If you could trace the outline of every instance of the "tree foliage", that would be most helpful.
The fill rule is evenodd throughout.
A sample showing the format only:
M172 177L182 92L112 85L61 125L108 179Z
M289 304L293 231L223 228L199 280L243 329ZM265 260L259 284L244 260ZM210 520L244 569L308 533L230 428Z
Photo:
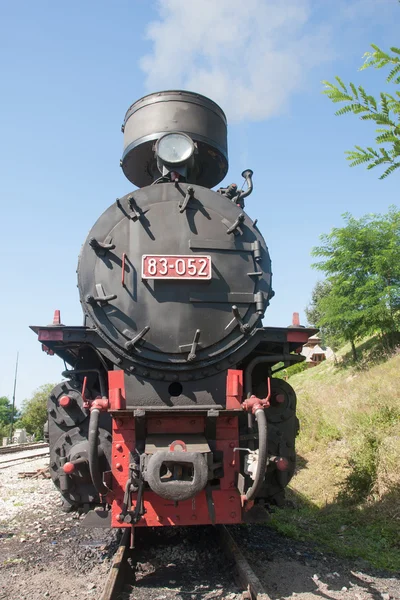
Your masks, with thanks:
M314 289L312 301L307 313L308 319L335 339L350 342L356 359L354 342L363 336L377 332L394 337L400 322L400 212L393 206L386 215L367 215L357 220L348 213L344 215L345 227L333 229L329 234L325 234L320 237L322 244L312 250L312 255L321 260L312 266L326 275L325 281Z
M378 99L367 93L363 86L350 83L348 88L337 75L336 85L327 81L323 81L326 87L323 91L333 103L342 102L346 104L334 114L339 115L350 113L357 114L362 121L372 121L377 125L375 142L377 146L362 148L356 145L354 150L346 152L351 167L366 163L368 170L380 165L385 165L386 169L379 179L383 179L400 167L400 91L395 90L393 94L386 92L381 92ZM390 71L386 78L388 84L398 86L400 82L400 48L391 47L390 52L385 52L376 45L372 45L373 51L365 54L365 61L360 70L372 67L378 69L389 67Z
M316 283L312 291L310 304L305 308L305 312L308 324L319 329L319 333L323 345L328 345L335 351L343 340L341 331L337 332L332 325L333 324L325 321L323 309L324 299L330 295L332 286L329 280L324 280Z
M12 417L12 404L8 397L2 396L4 397L0 397L0 437L5 437L9 436L10 432L10 428ZM15 409L14 416L14 423L19 417L19 413L17 409Z
M45 384L36 390L30 399L24 401L22 408L21 418L18 424L24 427L29 434L34 434L36 439L43 439L43 428L47 418L47 401L54 384Z
M11 423L12 413L12 404L8 398L9 397L2 396L4 397L0 397L0 424L5 425L5 424L9 424Z

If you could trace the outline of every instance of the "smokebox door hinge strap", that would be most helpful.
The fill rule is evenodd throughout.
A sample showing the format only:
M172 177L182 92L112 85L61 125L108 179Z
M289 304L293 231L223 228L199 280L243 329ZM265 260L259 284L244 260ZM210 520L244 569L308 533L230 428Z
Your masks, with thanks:
M254 243L244 242L242 243L239 238L235 241L233 237L229 240L201 240L189 239L189 248L192 250L218 250L241 253L244 252L252 252L256 262L261 261L262 255L262 247L260 241L256 240ZM231 225L230 223L225 223L226 226Z
M117 298L117 294L106 295L103 287L101 283L95 285L96 291L98 295L97 296L89 295L86 296L86 303L93 305L97 303L101 305L106 304L112 300Z

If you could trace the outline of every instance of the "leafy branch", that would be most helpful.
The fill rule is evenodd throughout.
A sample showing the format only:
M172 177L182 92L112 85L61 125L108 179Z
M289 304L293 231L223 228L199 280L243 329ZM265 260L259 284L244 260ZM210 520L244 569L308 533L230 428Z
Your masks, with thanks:
M374 142L379 146L375 149L370 146L364 149L359 146L355 146L355 150L345 152L351 167L366 163L368 170L384 164L388 166L379 179L383 179L400 167L400 92L395 90L395 96L386 92L381 92L378 100L373 96L368 94L363 86L350 83L348 88L337 75L336 79L337 85L323 80L325 87L323 91L333 103L347 103L334 114L339 116L350 113L357 114L362 121L374 121L379 127L376 131L377 135ZM374 51L365 53L365 61L360 70L372 67L380 69L390 65L391 69L386 79L387 83L400 85L400 48L394 47L390 48L391 54L385 52L375 45L371 45Z

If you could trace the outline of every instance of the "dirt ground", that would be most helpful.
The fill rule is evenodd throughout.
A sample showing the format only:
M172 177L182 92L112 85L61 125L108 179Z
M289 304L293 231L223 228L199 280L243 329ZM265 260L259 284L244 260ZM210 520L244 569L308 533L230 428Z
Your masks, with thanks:
M51 481L47 479L19 479L18 473L36 470L45 466L48 459L41 458L0 470L0 600L38 600L44 598L56 600L99 598L110 564L110 559L117 546L116 532L103 529L84 529L79 514L66 514L61 511L58 496ZM322 552L311 544L295 542L278 534L266 525L236 526L231 530L264 585L271 600L285 600L291 598L302 600L341 599L346 600L400 600L400 577L375 571L364 562L343 560ZM174 599L209 600L213 598L239 600L240 594L232 576L232 567L222 554L212 528L194 527L179 529L160 529L140 532L137 536L137 548L131 560L131 573L136 579L135 586L129 579L120 600L170 600Z

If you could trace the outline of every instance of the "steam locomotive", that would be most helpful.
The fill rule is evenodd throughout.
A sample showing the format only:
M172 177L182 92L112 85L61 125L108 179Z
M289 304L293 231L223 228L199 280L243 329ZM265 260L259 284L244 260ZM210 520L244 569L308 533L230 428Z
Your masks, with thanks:
M286 381L271 376L278 369L302 360L300 349L314 331L295 325L287 328L263 327L262 318L272 296L271 263L267 246L255 222L244 211L245 199L253 192L252 170L244 170L242 189L235 184L213 191L228 171L226 117L220 107L208 98L188 91L166 91L145 96L128 108L122 128L125 146L120 164L125 175L138 189L116 200L97 220L83 245L78 262L78 286L84 318L83 326L64 326L57 310L52 325L31 327L46 353L59 355L69 367L63 374L65 380L53 389L48 401L48 431L51 475L62 496L64 509L101 505L103 510L92 511L93 525L100 519L114 527L241 523L257 504L283 503L285 489L295 470L295 440L298 430L295 393Z

